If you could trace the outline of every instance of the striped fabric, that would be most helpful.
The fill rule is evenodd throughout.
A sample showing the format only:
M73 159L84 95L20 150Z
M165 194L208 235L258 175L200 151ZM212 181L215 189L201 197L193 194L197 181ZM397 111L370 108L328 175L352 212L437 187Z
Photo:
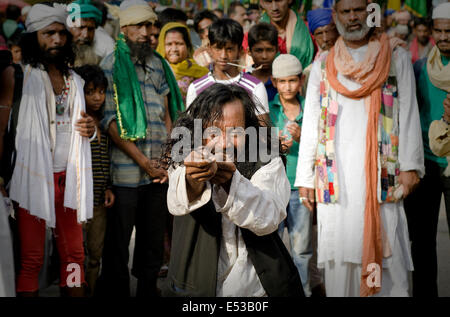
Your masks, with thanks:
M253 92L256 87L260 82L258 79L247 73L241 73L238 81L234 82L236 84L240 86L245 89L249 94L253 94ZM198 79L193 82L197 95L199 95L202 91L216 83L216 81L210 72L208 74Z
M136 141L135 143L139 150L147 157L151 159L160 159L162 152L162 146L167 138L167 133L164 119L165 115L165 110L164 99L169 93L169 89L161 61L155 56L148 58L145 65L139 63L134 61L136 71L145 105L147 117L147 130L145 139ZM111 174L112 184L116 186L129 187L135 187L152 183L152 179L138 166L136 162L123 152L112 142L111 147ZM104 71L108 81L108 88L106 92L106 99L105 103L104 116L101 122L101 128L106 131L111 122L116 119L116 108L114 100L113 81L113 76L114 54L110 54L101 62L100 66Z
M104 196L105 190L111 188L110 177L109 145L110 141L108 137L105 133L101 133L100 144L97 137L91 143L91 155L93 176L94 190L94 206L102 206L104 202Z

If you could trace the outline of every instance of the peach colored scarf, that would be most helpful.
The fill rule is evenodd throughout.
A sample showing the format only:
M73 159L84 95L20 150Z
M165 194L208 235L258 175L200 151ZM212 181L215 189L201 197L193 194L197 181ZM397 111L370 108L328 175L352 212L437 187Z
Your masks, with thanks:
M383 253L382 227L377 196L377 158L378 154L377 137L378 120L381 106L381 89L389 75L391 59L391 46L386 33L378 37L373 36L369 42L366 57L362 62L355 62L345 46L344 39L340 37L328 55L326 65L328 79L332 88L348 98L359 100L364 98L365 106L368 111L368 119L366 135L366 150L365 159L366 181L366 197L363 246L361 283L360 296L369 296L379 292L382 288L380 284L370 287L368 281L372 279L371 274L374 268L374 264L378 264L381 284L381 276ZM338 73L362 85L358 90L350 91L336 79Z

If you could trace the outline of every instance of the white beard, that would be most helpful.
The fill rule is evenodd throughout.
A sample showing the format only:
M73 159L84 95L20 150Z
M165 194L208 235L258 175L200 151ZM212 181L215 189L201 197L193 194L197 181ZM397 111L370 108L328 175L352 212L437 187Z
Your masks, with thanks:
M338 31L339 33L345 40L350 41L359 41L365 38L371 29L367 24L363 22L361 30L357 31L354 31L350 32L346 31L345 26L338 20L340 19L336 19L335 23Z
M101 57L100 57L95 53L93 45L81 45L77 46L74 46L75 58L74 67L79 67L85 65L97 65L101 62Z

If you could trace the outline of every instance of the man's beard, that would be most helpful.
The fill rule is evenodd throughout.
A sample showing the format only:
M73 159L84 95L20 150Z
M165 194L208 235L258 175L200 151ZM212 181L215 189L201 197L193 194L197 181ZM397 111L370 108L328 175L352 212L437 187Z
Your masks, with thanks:
M95 52L93 45L85 43L86 44L73 44L73 49L75 54L75 58L74 67L79 67L85 65L98 65L101 59Z
M130 50L130 56L136 58L139 62L144 63L147 58L147 57L151 57L153 55L153 51L150 45L150 41L146 42L133 42L127 38L126 37L126 42Z
M339 33L344 39L344 40L351 41L359 41L365 38L370 31L371 29L365 22L361 23L361 29L357 31L347 31L345 26L338 20L340 19L336 19L335 23L337 29Z
M240 174L244 176L246 178L250 180L254 173L261 167L259 163L257 162L251 162L245 161L247 162L234 162L235 165Z
M423 46L425 46L429 43L430 39L429 37L425 37L421 38L418 37L417 39L419 43Z
M44 51L42 49L40 52L40 59L41 63L45 66L52 64L56 65L59 68L66 69L67 67L66 56L69 55L70 50L70 46L66 45L67 46L49 49Z

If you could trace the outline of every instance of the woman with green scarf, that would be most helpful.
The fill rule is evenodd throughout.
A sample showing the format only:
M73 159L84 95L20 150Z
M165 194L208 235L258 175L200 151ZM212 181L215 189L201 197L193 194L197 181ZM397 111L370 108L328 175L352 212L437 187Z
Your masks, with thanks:
M208 69L197 64L192 57L193 55L193 49L189 34L189 29L181 23L172 22L166 24L162 29L160 34L157 48L157 52L167 60L173 71L181 93L182 94L183 102L186 103L186 96L189 85L194 80L202 77L208 73Z

